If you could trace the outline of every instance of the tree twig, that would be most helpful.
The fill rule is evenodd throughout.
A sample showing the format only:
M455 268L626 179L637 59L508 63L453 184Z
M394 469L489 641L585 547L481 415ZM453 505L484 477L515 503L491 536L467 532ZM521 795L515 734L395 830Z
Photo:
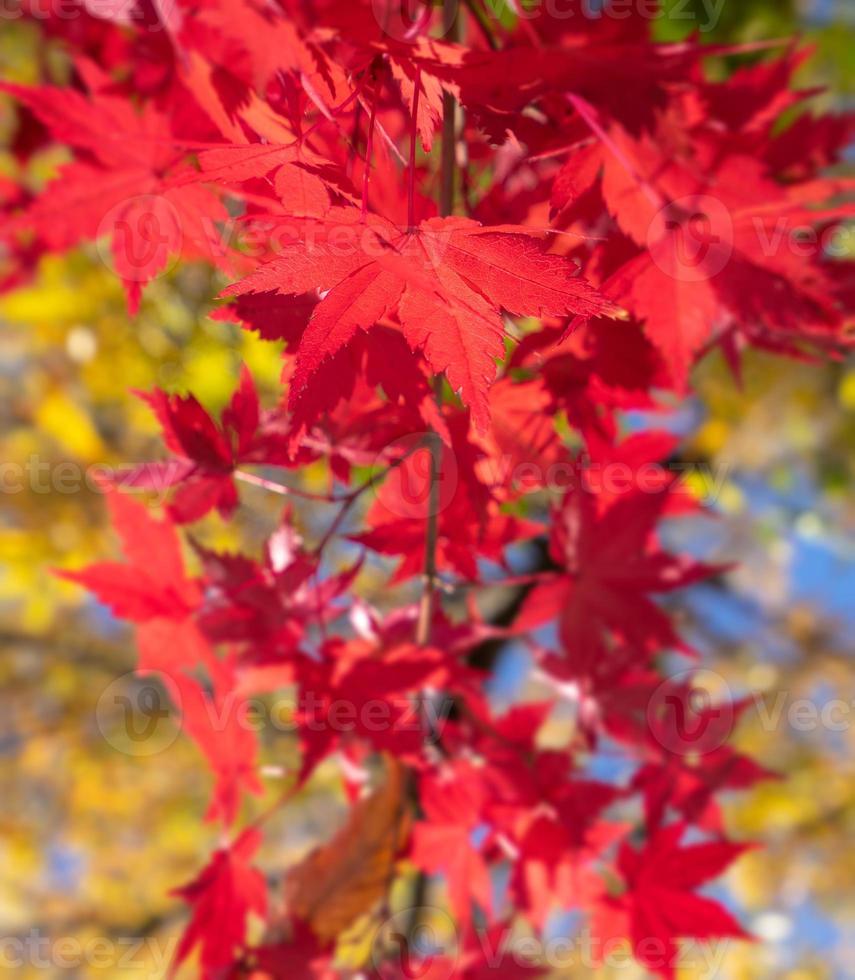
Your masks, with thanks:
M423 646L430 644L437 586L437 552L442 454L442 441L434 430L430 435L430 479L427 520L425 538L424 585L419 607L415 638L418 645ZM448 216L454 211L457 129L457 106L455 98L448 91L443 94L443 114L439 204L440 216ZM428 893L428 879L424 871L419 871L413 885L412 900L405 931L411 953ZM457 0L443 0L443 36L452 42L460 38L460 25ZM435 380L435 396L439 405L442 395L442 379L439 374Z

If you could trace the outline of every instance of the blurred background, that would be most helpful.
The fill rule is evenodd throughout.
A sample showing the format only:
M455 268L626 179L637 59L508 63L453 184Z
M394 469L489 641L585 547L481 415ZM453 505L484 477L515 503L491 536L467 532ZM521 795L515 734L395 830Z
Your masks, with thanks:
M181 908L167 891L193 877L216 842L200 823L209 783L194 747L180 737L154 755L140 755L97 706L105 688L133 668L135 657L130 635L79 590L51 576L50 568L80 565L116 553L100 497L85 486L89 467L155 458L159 448L151 415L129 389L191 390L211 409L220 410L230 393L244 358L270 401L276 396L278 348L206 315L219 286L203 267L182 267L147 288L138 318L129 321L120 284L91 251L44 260L33 283L0 297L0 793L0 937L73 939L161 937L164 943L128 945L126 963L71 963L67 970L35 963L11 971L20 976L163 976ZM804 364L750 353L741 389L715 355L696 374L697 397L676 408L670 423L686 436L684 456L722 481L714 503L715 517L673 529L678 543L712 558L741 563L721 584L697 586L682 603L683 629L702 650L714 678L751 702L736 730L736 745L782 775L728 801L725 822L733 836L763 844L740 862L723 889L759 942L727 945L718 976L810 980L855 976L855 456L855 364ZM855 109L855 4L848 0L725 0L712 40L745 40L803 34L815 44L799 82L830 87L820 102ZM62 65L63 51L39 45L36 33L19 20L0 25L0 76L34 82L48 59ZM259 539L279 504L249 487L240 520L232 527L208 518L201 536L220 546ZM283 866L329 818L321 784L282 828L267 866ZM14 134L14 109L0 100L0 144ZM47 180L58 159L37 157L30 162L32 181ZM268 761L281 764L290 747L281 740L264 745ZM679 38L679 22L660 21L662 37ZM0 176L14 165L0 150ZM0 970L15 966L1 947Z

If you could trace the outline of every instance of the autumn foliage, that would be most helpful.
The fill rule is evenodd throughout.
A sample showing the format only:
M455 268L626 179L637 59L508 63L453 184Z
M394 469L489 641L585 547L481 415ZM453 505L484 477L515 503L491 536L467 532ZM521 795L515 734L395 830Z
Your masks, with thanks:
M104 488L123 558L64 572L135 627L141 672L160 678L212 775L207 819L221 824L223 844L195 880L174 890L190 912L177 960L197 956L201 977L338 977L336 941L361 917L378 931L365 970L379 977L545 976L549 964L496 961L490 937L511 926L541 933L556 910L577 910L601 945L627 938L640 964L671 977L680 939L748 938L731 912L702 892L748 845L726 840L716 797L772 775L726 744L740 705L699 704L687 673L696 655L673 621L669 595L723 571L668 548L660 527L701 507L667 464L679 447L655 415L690 390L692 365L715 349L724 354L738 383L741 352L749 345L796 357L835 356L850 343L851 271L834 235L852 213L850 180L828 174L853 136L851 119L815 116L790 81L804 53L784 43L735 47L656 43L648 17L535 16L515 3L403 4L390 0L143 0L132 6L85 4L76 18L39 17L40 30L64 38L75 66L65 85L2 85L17 103L16 155L56 143L67 160L43 188L1 184L6 288L27 280L41 256L91 242L124 283L132 315L149 283L181 260L215 266L224 284L213 315L281 343L282 400L263 407L248 369L219 419L190 394L140 392L162 428L163 459L130 466ZM257 730L245 723L244 702L293 689L300 761L276 807L288 808L326 763L337 762L351 814L337 834L273 884L257 862L267 818ZM261 555L217 552L200 544L190 526L212 512L231 521L249 484L284 496L282 518ZM545 695L497 712L491 692L504 643L526 650ZM449 909L457 933L454 953L423 949L412 939L435 907ZM393 602L379 610L359 598L364 563L382 564ZM290 499L332 508L320 537L300 533ZM601 749L631 764L631 777L590 767ZM575 722L567 739L544 738L554 716L571 710ZM408 927L390 936L382 927L397 910L403 881ZM326 489L307 489L300 474L324 466ZM328 549L344 542L352 558L332 565ZM157 517L140 500L167 491Z

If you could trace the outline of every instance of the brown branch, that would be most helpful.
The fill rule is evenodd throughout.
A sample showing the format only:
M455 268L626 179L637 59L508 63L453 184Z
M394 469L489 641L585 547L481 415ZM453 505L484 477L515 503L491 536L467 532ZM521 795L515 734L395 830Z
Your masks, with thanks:
M416 627L416 644L423 646L430 643L437 584L436 554L438 538L442 444L439 435L432 431L429 438L430 464L430 478L427 521L425 539L424 583ZM440 215L447 216L453 212L455 193L457 127L457 103L453 95L446 91L443 95L443 112L439 204ZM460 25L457 0L443 0L443 36L452 42L460 38ZM434 383L437 402L442 400L442 378L438 375Z
M424 583L419 607L415 638L418 645L423 646L430 644L437 586L437 554L442 445L439 435L435 431L430 433L430 482L425 540ZM447 216L453 213L455 192L457 129L457 104L453 95L446 91L443 96L443 113L439 205L440 216ZM419 871L414 882L408 919L405 929L408 945L412 948L428 893L428 879L425 871ZM443 36L451 41L460 40L460 23L457 0L443 0ZM442 398L442 379L439 374L435 380L435 395L438 405Z

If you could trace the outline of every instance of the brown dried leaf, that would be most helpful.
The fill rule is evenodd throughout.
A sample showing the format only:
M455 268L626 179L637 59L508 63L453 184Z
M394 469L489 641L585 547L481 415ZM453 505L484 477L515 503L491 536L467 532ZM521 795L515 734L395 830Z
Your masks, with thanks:
M316 849L290 872L286 888L289 908L294 915L308 923L321 940L331 940L338 936L387 892L394 869L395 859L409 835L411 820L410 806L407 796L406 771L395 759L387 758L387 778L383 785L355 806L348 821L330 842Z

